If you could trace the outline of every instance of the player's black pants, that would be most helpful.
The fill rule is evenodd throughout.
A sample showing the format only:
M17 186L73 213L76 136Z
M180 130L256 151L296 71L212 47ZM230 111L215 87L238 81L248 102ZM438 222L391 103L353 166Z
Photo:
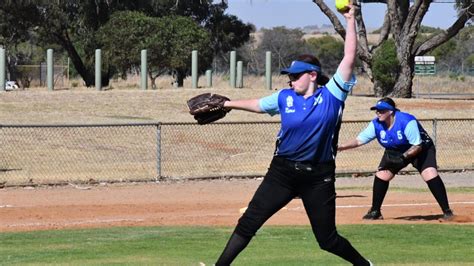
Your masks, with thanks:
M335 222L335 166L334 162L315 165L295 163L275 156L264 179L254 195L247 209L239 221L234 233L216 265L228 265L244 248L260 227L275 213L290 202L295 196L299 196L302 200L313 230L320 247L325 250L335 254L356 265L368 265L367 261L354 249L348 241L337 233Z

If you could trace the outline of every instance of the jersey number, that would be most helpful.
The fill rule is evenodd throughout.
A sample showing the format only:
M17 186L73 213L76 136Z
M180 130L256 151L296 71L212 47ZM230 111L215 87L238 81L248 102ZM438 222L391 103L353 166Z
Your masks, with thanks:
M399 131L401 130L397 131L397 136L399 140L402 140L403 138L401 131Z

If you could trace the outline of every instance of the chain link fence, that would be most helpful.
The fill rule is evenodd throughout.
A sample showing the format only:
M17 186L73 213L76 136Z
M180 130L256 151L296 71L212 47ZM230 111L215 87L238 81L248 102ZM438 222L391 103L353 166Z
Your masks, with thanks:
M32 87L44 86L45 88L47 85L47 63L42 63L39 65L16 65L16 76L21 88L26 89ZM69 69L68 65L64 65L60 63L61 64L53 64L53 77L54 87L59 88L69 87Z
M221 177L264 176L274 151L276 136L281 125L277 122L253 122L247 123L232 122L228 123L218 123L202 126L192 123L158 123L83 125L0 125L0 185L51 184L92 182L148 181L166 178L179 179ZM457 170L474 169L474 159L473 119L421 120L422 125L436 142L440 170ZM375 171L383 152L376 140L359 148L339 153L337 159L337 172L341 174L368 172ZM367 126L368 121L346 121L342 124L339 140L343 142L354 137Z

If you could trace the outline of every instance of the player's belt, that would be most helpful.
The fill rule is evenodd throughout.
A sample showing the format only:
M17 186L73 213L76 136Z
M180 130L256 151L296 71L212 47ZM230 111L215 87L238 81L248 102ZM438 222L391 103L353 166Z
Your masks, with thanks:
M313 166L310 164L299 162L291 162L294 163L293 166L296 170L312 171L313 170Z
M275 157L275 159L278 163L283 164L289 167L299 171L311 171L316 168L315 167L315 166L309 162L304 162L292 161L282 157Z
M324 172L326 170L333 170L334 168L334 161L318 163L314 163L307 161L302 162L300 161L292 161L285 158L276 156L274 159L277 163L285 165L298 171L311 171L315 170Z

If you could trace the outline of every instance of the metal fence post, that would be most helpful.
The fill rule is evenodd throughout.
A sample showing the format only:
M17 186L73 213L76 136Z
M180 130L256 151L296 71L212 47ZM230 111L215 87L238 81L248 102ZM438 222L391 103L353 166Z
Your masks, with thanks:
M242 61L238 61L237 64L237 76L236 87L239 88L243 88L243 63Z
M266 89L271 90L272 88L272 78L271 61L271 51L267 51L266 54L266 64L265 62L266 69L265 73L266 79Z
M102 90L102 86L101 69L101 51L100 49L96 49L95 52L95 86L98 91Z
M236 51L231 51L230 54L230 76L229 80L230 82L230 86L231 88L235 88L236 86Z
M198 52L197 50L193 50L192 53L192 88L194 88L194 89L198 87Z
M156 145L157 159L156 163L157 175L156 180L162 179L161 178L161 138L161 123L160 123L156 125L157 132L156 136L157 146Z
M54 78L53 55L53 51L52 49L48 49L47 52L47 83L48 91L53 91L54 89Z
M435 146L437 142L437 121L438 123L437 119L433 119L433 142Z
M147 90L147 51L148 50L145 49L141 50L141 73L140 71L141 77L141 89L143 90Z
M206 72L207 86L208 88L212 87L212 70L207 70Z
M5 85L6 79L5 81L6 73L6 53L4 48L0 48L0 91L4 91L5 89Z

